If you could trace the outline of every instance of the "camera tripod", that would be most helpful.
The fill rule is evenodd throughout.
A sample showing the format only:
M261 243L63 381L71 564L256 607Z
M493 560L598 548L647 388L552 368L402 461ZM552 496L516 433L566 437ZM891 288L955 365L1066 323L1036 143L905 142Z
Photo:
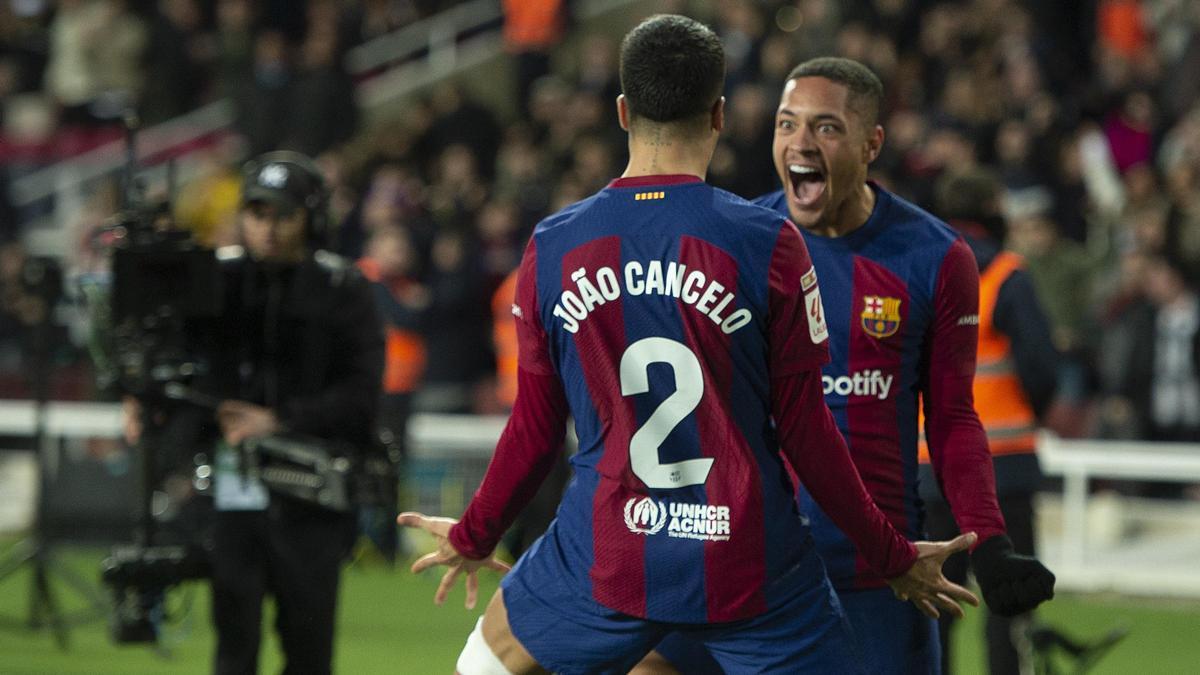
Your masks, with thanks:
M43 304L42 318L31 329L31 367L34 395L34 413L32 437L39 475L33 528L29 536L16 544L0 564L0 583L27 567L32 571L32 580L27 628L36 629L49 625L61 650L69 647L68 625L101 618L107 613L107 604L94 586L55 557L50 539L46 533L49 499L50 478L54 464L51 460L52 446L46 432L46 421L50 371L47 351L51 336L52 313L61 289L61 279L55 266L47 261L30 259L22 273ZM56 600L51 581L57 577L89 602L84 610L68 615Z

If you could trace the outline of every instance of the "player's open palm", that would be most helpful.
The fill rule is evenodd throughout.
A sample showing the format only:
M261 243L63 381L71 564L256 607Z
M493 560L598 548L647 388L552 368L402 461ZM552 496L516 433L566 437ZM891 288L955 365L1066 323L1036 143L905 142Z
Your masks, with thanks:
M411 567L412 573L418 573L437 565L444 565L449 568L444 575L435 594L434 603L440 605L444 603L459 576L466 572L466 609L473 609L476 605L478 597L478 580L477 573L479 569L488 568L507 573L509 565L493 557L480 560L474 560L463 557L454 547L448 538L451 527L457 523L456 519L441 517L433 517L414 512L405 512L398 516L397 521L401 526L419 528L434 536L437 546L437 551L425 555L415 561Z
M965 602L973 606L979 606L979 599L967 589L948 580L942 573L943 564L950 555L968 549L978 538L973 531L959 536L949 542L914 542L918 552L918 558L907 572L888 581L897 597L905 601L912 601L923 613L932 618L939 618L941 610L961 618L964 614L959 602Z

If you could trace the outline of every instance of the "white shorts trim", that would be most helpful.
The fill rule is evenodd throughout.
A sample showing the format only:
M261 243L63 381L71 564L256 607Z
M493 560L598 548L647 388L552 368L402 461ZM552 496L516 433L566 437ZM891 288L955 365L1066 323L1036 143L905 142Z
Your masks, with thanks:
M503 664L487 644L482 635L482 618L481 616L467 639L466 644L456 663L456 670L459 675L513 675Z

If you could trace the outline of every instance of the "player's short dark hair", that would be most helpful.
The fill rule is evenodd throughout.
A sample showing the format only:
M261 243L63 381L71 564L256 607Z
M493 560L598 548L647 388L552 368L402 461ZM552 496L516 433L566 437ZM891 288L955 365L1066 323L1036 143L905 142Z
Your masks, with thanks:
M883 86L879 78L866 66L856 61L840 57L818 57L804 62L794 68L788 76L787 81L805 77L820 77L845 86L849 90L851 107L859 114L865 127L869 129L877 124L883 100Z
M620 49L620 74L621 86L631 115L658 123L670 123L693 120L707 113L720 96L724 85L725 62L723 46L714 32L702 23L686 17L675 15L656 15L642 22L625 36Z

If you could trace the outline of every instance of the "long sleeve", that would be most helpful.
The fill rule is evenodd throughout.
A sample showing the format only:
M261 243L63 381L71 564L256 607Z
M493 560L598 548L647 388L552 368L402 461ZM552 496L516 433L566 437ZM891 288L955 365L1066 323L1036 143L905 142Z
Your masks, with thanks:
M974 407L973 386L978 340L979 274L974 256L965 242L960 238L948 251L936 282L934 323L924 356L927 368L921 379L926 431L933 469L961 532L976 531L981 542L1006 530L997 501L994 474L986 435Z
M536 286L536 248L532 239L527 248L518 273L515 301L512 308L518 339L517 395L509 421L500 439L484 479L459 523L450 530L450 541L460 553L469 558L480 559L488 556L516 517L529 502L553 466L562 445L569 408L561 381L550 359L547 336L540 319Z
M540 375L518 368L518 392L512 414L500 439L483 481L459 523L450 530L450 542L466 558L481 559L490 555L502 536L525 506L530 502L552 468L562 447L569 407L557 375Z

